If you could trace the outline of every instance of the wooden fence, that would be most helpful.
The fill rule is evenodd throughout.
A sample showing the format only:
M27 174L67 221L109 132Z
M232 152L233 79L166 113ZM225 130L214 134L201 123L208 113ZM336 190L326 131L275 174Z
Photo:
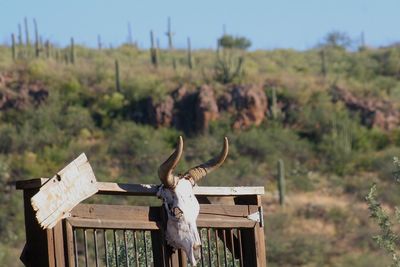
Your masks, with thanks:
M53 229L42 230L37 222L31 204L31 198L48 179L42 178L17 182L17 189L23 190L26 237L26 244L21 256L22 262L27 266L71 266L162 266L169 267L188 266L185 253L180 250L174 251L167 245L164 239L165 219L164 209L160 207L95 204L79 204L71 212L68 217L59 222ZM194 191L200 203L200 213L197 223L202 242L199 266L266 266L266 260L261 200L261 196L264 192L264 187L199 187L195 186ZM157 185L148 185L105 183L98 182L98 195L144 196L155 197L157 190ZM231 200L231 204L216 204L215 198ZM100 196L95 198L104 203L104 199Z

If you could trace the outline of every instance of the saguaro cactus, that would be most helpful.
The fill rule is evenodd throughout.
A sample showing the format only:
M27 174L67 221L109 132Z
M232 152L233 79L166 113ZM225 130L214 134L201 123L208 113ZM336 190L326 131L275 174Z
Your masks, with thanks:
M285 201L285 171L284 164L283 160L279 159L277 165L277 180L279 195L279 201L280 205L283 205Z
M321 73L323 77L326 77L327 73L326 58L326 54L324 49L323 48L320 52L321 62Z
M174 69L176 69L177 65L176 64L176 60L173 53L174 51L173 42L172 38L174 34L171 29L171 19L172 18L168 17L167 28L167 30L166 34L168 38L168 44L169 52L171 53L172 59L172 64Z
M191 46L191 41L189 37L187 38L188 52L188 65L189 69L192 69L193 67L192 55Z
M119 64L118 60L115 60L115 76L116 88L117 92L121 92L120 83L119 65Z
M75 62L75 54L74 43L74 39L75 38L71 37L70 52L70 61L73 65Z
M101 35L97 35L98 50L102 50L102 44Z
M11 46L12 54L12 58L15 62L16 58L16 43L14 34L11 34L11 43L12 41Z
M34 28L35 36L35 55L38 59L39 56L40 50L40 43L38 29L36 19L33 19Z
M127 26L128 28L128 39L127 41L129 45L133 45L133 37L132 33L131 24L129 21Z
M157 68L158 66L158 62L157 49L155 48L154 39L153 31L150 31L150 35L151 45L150 52L151 62L153 65L153 66Z
M171 29L171 19L172 18L168 17L167 27L167 31L166 34L168 38L168 48L171 50L173 50L173 44L172 37L174 34Z
M46 58L50 58L50 45L49 40L46 40L45 43L45 52Z
M271 111L272 119L276 120L278 117L279 110L278 109L277 103L276 88L274 87L271 88L272 92L271 107Z
M26 44L27 47L30 47L30 39L29 34L28 21L26 17L24 19L25 30Z
M18 44L21 48L23 45L22 29L21 24L18 24Z

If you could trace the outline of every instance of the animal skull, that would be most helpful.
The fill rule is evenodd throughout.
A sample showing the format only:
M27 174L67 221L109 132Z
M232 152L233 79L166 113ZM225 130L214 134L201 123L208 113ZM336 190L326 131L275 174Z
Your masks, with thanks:
M171 155L158 169L158 174L162 184L157 195L162 198L164 206L168 216L167 220L166 237L167 243L175 249L183 249L192 265L196 266L196 261L199 257L201 242L197 228L196 220L199 214L200 206L193 192L193 186L203 177L220 166L226 158L228 153L228 140L225 136L224 145L220 155L200 165L190 169L185 174L177 176L173 172L182 155L183 149L183 140L180 135L176 149Z

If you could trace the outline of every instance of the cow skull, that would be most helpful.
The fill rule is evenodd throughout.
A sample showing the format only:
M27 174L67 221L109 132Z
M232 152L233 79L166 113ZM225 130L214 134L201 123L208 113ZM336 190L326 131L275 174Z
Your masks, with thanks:
M157 195L162 198L167 215L166 240L169 245L176 249L183 249L192 265L196 266L196 261L199 257L199 253L201 242L197 228L196 220L199 214L199 204L193 192L193 186L203 177L220 166L226 158L228 153L228 140L225 136L224 145L220 155L200 165L190 169L185 174L177 176L173 172L182 155L183 149L183 140L180 135L176 149L171 155L158 169L158 174L162 184Z

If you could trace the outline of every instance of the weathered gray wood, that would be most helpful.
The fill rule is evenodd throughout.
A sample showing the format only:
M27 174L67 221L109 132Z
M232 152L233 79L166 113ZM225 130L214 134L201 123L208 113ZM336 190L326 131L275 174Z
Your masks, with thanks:
M106 194L141 195L145 195L152 196L156 194L158 190L158 185L132 184L123 184L103 182L98 182L98 186L99 190L98 194ZM221 187L199 186L195 186L193 189L195 195L220 196L227 196L250 195L264 195L264 187Z
M150 184L125 184L121 183L101 182L97 182L97 186L99 190L97 194L110 195L127 195L150 196L155 196L158 190L158 185ZM195 186L194 191L195 195L216 196L229 196L252 195L261 195L265 194L264 187L257 186L231 187L223 187L201 186ZM40 187L47 182L48 178L35 178L37 179L25 180L16 182L16 188L19 189L36 188Z
M66 217L69 211L80 202L96 193L98 190L95 176L85 154L82 154L56 174L54 177L49 180L42 186L37 194L31 198L31 203L33 208L36 212L36 217L41 227L50 229L54 227L61 219Z

